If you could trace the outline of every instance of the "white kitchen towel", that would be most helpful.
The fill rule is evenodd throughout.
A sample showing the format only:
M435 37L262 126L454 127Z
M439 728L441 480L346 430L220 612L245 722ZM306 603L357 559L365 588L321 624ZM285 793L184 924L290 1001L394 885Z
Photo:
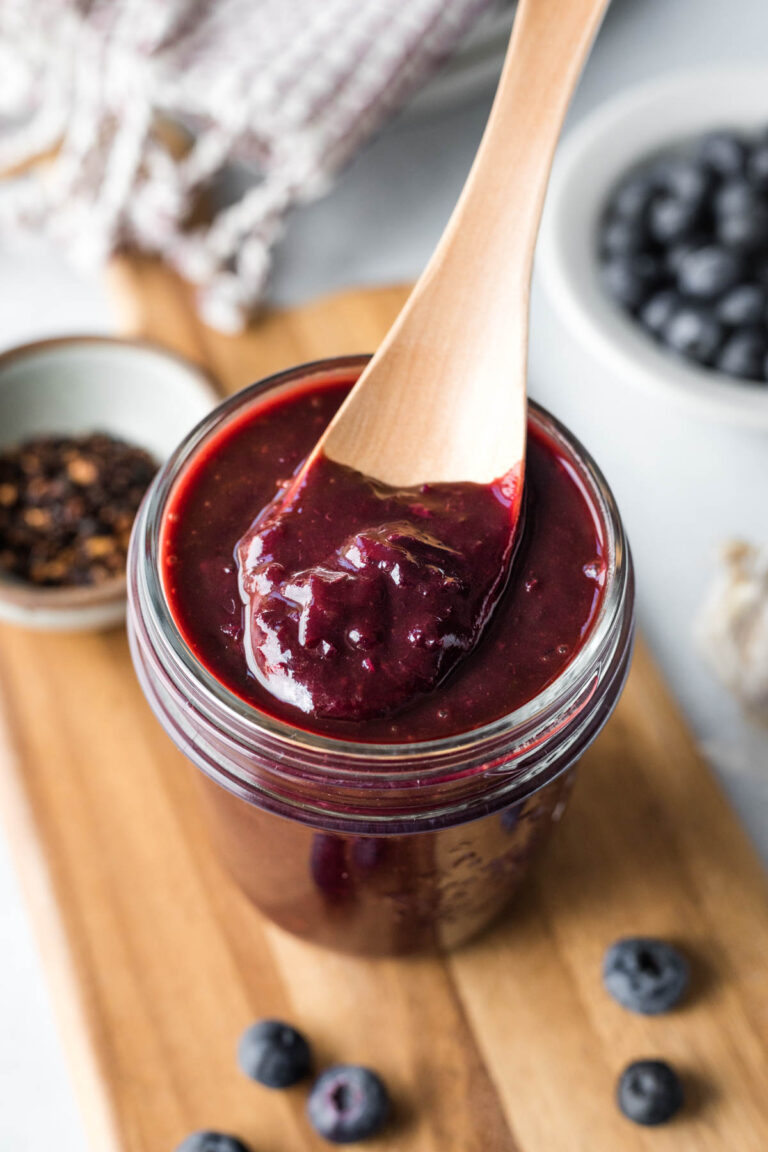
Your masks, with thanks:
M92 265L126 244L159 254L200 287L202 313L217 327L236 330L263 294L273 248L290 207L324 193L335 174L360 145L454 48L472 21L492 0L0 0L0 170L23 169L0 183L0 230L44 232L63 244L74 257ZM192 206L221 170L234 159L255 167L258 179L205 224L189 225ZM174 157L159 126L163 119L180 121L192 129L194 144L185 157ZM37 156L48 153L49 162L28 165Z

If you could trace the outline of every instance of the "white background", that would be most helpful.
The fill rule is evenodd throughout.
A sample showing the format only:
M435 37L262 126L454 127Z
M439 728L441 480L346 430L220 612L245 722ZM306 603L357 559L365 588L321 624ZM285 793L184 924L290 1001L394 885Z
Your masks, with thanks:
M712 759L764 856L768 861L768 738L745 723L698 656L691 638L692 622L711 574L718 542L732 535L768 539L768 436L705 423L625 389L621 381L605 378L561 329L537 286L534 296L531 356L532 391L580 434L609 477L627 523L638 567L640 621L701 742ZM481 99L428 120L403 116L363 152L328 198L297 213L277 261L273 295L282 302L293 302L340 286L411 279L422 267L453 204L482 130L490 100ZM0 843L0 1152L85 1152L85 1141L38 956L4 842ZM707 63L766 62L768 3L757 0L615 0L571 109L571 124L612 93L649 76ZM109 331L113 321L101 282L73 274L53 253L0 251L0 347L59 332Z

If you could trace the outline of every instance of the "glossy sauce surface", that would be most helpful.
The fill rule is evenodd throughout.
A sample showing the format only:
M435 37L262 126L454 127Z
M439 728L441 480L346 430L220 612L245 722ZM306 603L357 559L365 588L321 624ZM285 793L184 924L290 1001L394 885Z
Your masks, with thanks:
M517 516L515 479L508 477L503 484L446 483L399 489L384 485L320 454L313 458L294 483L263 509L236 548L240 591L245 609L244 653L253 674L273 696L316 718L363 720L390 715L434 688L477 643L508 578Z
M470 620L468 652L433 690L408 691L394 701L387 675L370 681L375 708L380 689L386 714L349 719L332 706L322 715L277 698L252 672L246 653L246 615L238 584L237 545L248 548L250 524L298 469L349 389L347 382L310 388L300 386L286 395L260 400L209 440L188 465L169 500L160 546L164 586L177 626L196 656L221 683L258 709L301 728L342 739L370 742L407 742L439 738L475 728L503 716L535 696L558 675L578 651L597 613L602 593L605 565L598 521L566 458L530 425L526 478L525 525L509 579L489 623L474 646ZM499 526L498 509L508 514L491 490L468 485L457 488L477 488L470 503ZM501 535L495 543L474 552L485 579L504 556ZM373 558L391 564L398 540L376 538L375 533L363 542ZM339 522L352 542L362 493L352 485L347 514ZM409 629L429 622L406 611L402 623L406 630L392 640L388 655L396 660ZM369 612L370 587L358 599L361 616L375 632L386 619L386 613ZM349 597L329 602L321 588L323 609L336 614L349 631ZM439 585L455 577L447 552L435 576ZM320 521L315 516L310 540L322 544ZM416 542L423 562L433 543ZM408 548L413 551L413 516L409 517ZM411 672L423 684L422 668L417 660ZM366 492L364 502L381 499L381 493ZM355 650L355 660L366 660L365 652ZM418 643L409 647L420 655Z

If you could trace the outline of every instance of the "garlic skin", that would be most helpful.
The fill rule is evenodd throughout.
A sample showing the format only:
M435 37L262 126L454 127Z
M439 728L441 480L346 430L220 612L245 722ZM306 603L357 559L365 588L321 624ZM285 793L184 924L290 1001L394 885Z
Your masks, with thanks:
M730 541L722 548L721 567L703 607L696 628L697 639L713 670L749 712L764 723L768 723L768 544L757 546L744 541Z

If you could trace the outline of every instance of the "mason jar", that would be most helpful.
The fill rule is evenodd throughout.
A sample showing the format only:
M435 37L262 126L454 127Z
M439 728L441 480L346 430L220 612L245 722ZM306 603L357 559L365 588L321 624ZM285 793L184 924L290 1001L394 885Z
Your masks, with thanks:
M610 716L626 679L632 644L634 592L631 558L617 507L601 473L579 442L548 412L531 402L529 417L571 465L600 523L607 565L602 603L580 650L558 676L536 698L485 726L444 738L398 744L357 743L308 732L257 710L225 687L198 661L179 631L164 592L160 563L160 533L167 504L178 478L207 441L250 406L292 387L357 379L368 357L347 357L303 365L250 386L220 405L187 437L154 480L136 520L128 562L129 602L128 629L134 664L145 695L167 733L195 767L213 841L227 869L260 912L288 931L339 950L375 954L454 948L490 923L509 905L538 852L563 814L579 759Z

